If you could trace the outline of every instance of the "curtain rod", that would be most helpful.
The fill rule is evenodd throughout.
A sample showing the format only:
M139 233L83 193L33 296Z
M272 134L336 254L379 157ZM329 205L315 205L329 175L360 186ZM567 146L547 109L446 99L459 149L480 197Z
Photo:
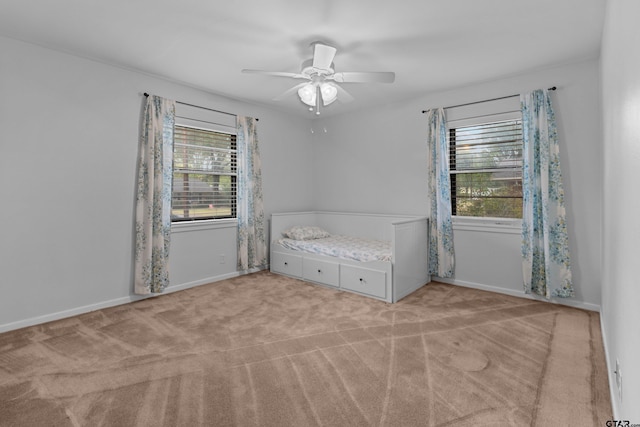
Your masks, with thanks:
M477 101L473 102L450 106L443 108L446 109L455 108L465 106L477 104L487 102L498 100L511 98L514 97L519 96L519 94L515 94L515 95L504 96L481 101ZM553 91L557 90L556 85L552 87L548 88L548 90ZM422 113L425 113L429 110L422 110Z
M219 113L237 117L237 115L232 113L230 113L223 111L209 108L196 105L184 102L178 101L174 101L177 103L182 105L189 106L206 110ZM144 96L148 98L149 94L145 92ZM256 121L259 121L259 118L255 118Z

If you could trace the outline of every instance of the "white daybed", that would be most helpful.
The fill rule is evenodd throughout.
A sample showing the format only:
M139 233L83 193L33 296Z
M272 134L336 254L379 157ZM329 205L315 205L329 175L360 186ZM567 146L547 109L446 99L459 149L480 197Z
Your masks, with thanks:
M428 270L428 225L426 217L328 212L272 213L271 222L270 268L272 272L339 289L360 294L393 303L410 294L430 281ZM286 242L277 242L283 237L283 232L294 226L317 226L331 234L389 242L391 253L385 260L359 261L314 253L309 253L283 246Z

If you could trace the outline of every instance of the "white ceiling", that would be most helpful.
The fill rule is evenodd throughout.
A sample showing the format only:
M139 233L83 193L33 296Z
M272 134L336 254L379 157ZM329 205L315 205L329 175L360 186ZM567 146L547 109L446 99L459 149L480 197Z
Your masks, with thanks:
M395 71L397 80L392 84L342 84L356 99L350 104L333 103L322 112L325 116L367 106L412 98L425 93L518 74L531 70L598 57L604 17L605 0L267 0L0 0L0 35L25 41L183 82L207 91L313 117L295 95L277 102L272 99L301 81L292 79L240 73L242 68L299 72L301 63L312 56L311 41L324 41L338 49L334 62L336 71Z

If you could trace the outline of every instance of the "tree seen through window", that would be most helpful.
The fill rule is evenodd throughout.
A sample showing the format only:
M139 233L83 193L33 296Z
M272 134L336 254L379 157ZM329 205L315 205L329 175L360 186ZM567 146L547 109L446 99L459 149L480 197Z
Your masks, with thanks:
M522 125L520 119L503 121L449 129L452 214L460 216L514 218L522 218Z

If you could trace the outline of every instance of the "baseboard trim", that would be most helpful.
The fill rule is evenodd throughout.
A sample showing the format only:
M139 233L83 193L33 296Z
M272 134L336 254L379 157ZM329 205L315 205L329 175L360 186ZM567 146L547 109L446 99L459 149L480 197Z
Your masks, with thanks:
M432 280L444 283L471 288L493 292L504 294L527 299L553 303L591 311L600 312L600 305L567 299L557 299L549 300L535 295L525 294L524 291L520 291L482 284L478 283L445 278L436 277L434 276Z
M234 272L220 275L206 278L186 283L173 286L169 286L161 295L179 291L206 284L228 279L240 276L240 275L247 274L247 272ZM149 297L160 296L158 295L154 295ZM143 295L143 299L145 298Z
M128 296L100 302L57 312L40 316L38 316L0 325L0 333L6 332L45 323L70 317L106 308L112 307L159 296L223 280L232 278L262 270L262 268L255 268L247 271L239 272L234 272L206 278L182 284L167 287L163 293L158 295L150 295L146 296L133 294Z
M604 323L604 314L601 308L600 315L600 324L606 363L607 367L607 376L609 381L610 397L613 419L616 420L620 419L619 416L618 399L617 390L615 382L615 363L612 359L609 352L609 346L606 333L606 329Z

